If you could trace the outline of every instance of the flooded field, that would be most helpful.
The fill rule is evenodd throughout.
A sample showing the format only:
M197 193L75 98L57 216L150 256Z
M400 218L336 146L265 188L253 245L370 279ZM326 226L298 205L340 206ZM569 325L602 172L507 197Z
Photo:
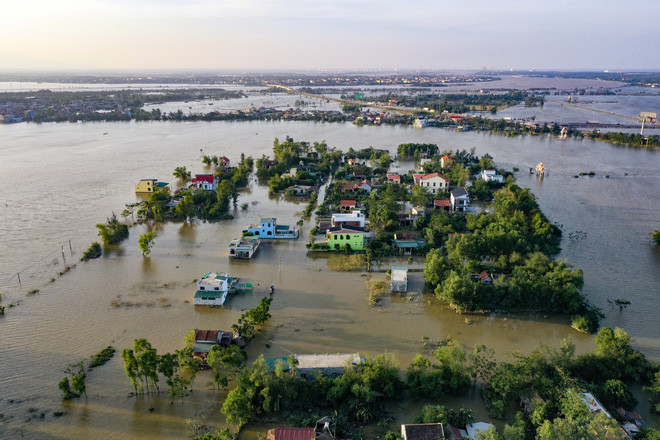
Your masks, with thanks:
M495 349L499 357L516 348L528 350L542 342L556 346L562 337L572 335L581 353L593 347L593 338L572 331L565 318L538 315L488 316L460 316L438 304L431 296L419 294L424 284L420 273L413 274L413 294L385 299L378 307L368 307L365 285L369 278L385 278L383 273L330 272L326 255L312 258L306 252L307 233L312 225L306 221L299 241L264 243L251 261L230 261L226 254L228 242L239 236L243 226L264 216L277 217L281 224L294 224L306 204L267 195L267 189L253 182L238 200L249 205L247 211L236 210L234 220L192 224L171 223L160 225L151 256L144 258L137 246L137 236L147 230L146 224L132 227L129 239L100 259L80 264L63 275L62 249L68 264L77 261L96 236L94 225L135 200L134 185L142 177L174 182L171 172L182 164L194 173L204 171L201 154L223 154L237 162L241 152L256 157L270 153L274 137L291 136L297 140L322 141L344 150L371 146L393 150L402 142L433 142L442 149L476 149L477 154L490 153L499 167L519 167L518 184L531 188L547 216L564 230L562 257L584 270L586 296L608 314L604 324L622 327L632 335L634 345L652 359L660 359L660 326L657 319L660 290L660 249L650 244L648 233L660 226L660 155L649 151L622 148L599 142L527 137L514 138L450 130L397 127L357 127L353 125L293 122L132 123L20 124L0 127L3 140L0 147L0 286L4 305L14 304L0 320L0 438L54 438L181 438L189 435L190 421L221 427L225 422L217 404L224 392L205 389L211 375L202 372L196 379L192 396L172 405L168 397L127 397L131 389L119 355L87 375L88 398L62 404L56 385L68 364L86 358L110 344L121 350L130 346L134 338L145 337L162 353L180 348L183 336L192 328L229 329L244 309L254 307L272 283L276 286L271 319L264 332L247 346L250 359L300 353L324 353L357 351L366 356L388 351L396 355L403 368L422 347L422 338L458 337L468 347L480 342ZM198 308L191 304L195 288L193 280L212 270L225 271L255 285L254 293L232 297L223 309ZM480 420L488 418L476 395L449 403L473 405ZM526 171L542 161L551 174L541 181ZM394 409L400 420L409 420L419 408L415 404ZM632 304L622 312L610 307L607 300L626 297ZM241 438L254 439L267 426L248 426ZM572 177L593 170L595 177ZM394 164L408 170L413 163Z

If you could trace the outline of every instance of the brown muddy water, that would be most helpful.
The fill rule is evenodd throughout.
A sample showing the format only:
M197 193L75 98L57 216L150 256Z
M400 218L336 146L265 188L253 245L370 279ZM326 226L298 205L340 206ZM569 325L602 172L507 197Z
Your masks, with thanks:
M582 353L593 348L593 338L572 331L565 318L530 315L461 317L420 293L386 299L373 309L366 302L366 280L384 275L329 271L326 256L309 257L305 249L310 223L306 221L299 241L264 242L252 261L230 261L225 253L230 240L239 236L242 226L264 216L277 217L282 224L295 224L306 203L268 197L266 189L252 182L248 191L241 193L239 204L249 203L248 211L237 210L234 220L188 225L177 223L160 224L151 256L144 258L137 247L137 236L147 230L147 224L132 227L129 239L100 259L80 264L63 275L62 246L68 264L77 261L96 236L94 225L136 199L134 184L141 178L153 177L172 182L171 172L182 164L194 173L204 171L200 154L225 154L236 162L242 152L255 157L270 153L274 137L314 141L326 140L330 146L345 149L371 146L393 150L402 142L434 142L442 149L475 148L478 154L491 153L499 167L519 167L518 184L531 188L549 219L563 227L563 257L584 270L586 296L607 313L606 325L623 327L633 336L633 344L649 357L660 360L660 327L657 308L660 291L660 250L651 244L647 233L660 227L660 155L644 150L632 150L598 142L528 137L511 138L470 132L396 127L358 127L348 124L265 122L235 123L140 123L18 124L0 128L0 288L7 311L0 323L0 438L148 438L184 438L191 435L190 421L216 427L225 426L219 408L224 392L205 389L211 375L202 372L195 382L192 396L172 405L167 397L127 397L132 389L125 375L119 355L87 375L88 398L62 404L56 385L68 364L88 357L110 344L121 350L132 345L133 339L146 336L161 353L178 349L185 334L192 328L229 329L243 311L256 305L272 283L276 287L269 326L248 347L250 358L301 353L359 352L367 357L386 351L395 353L403 368L422 347L422 338L458 337L468 347L480 342L495 349L499 357L514 349L530 350L541 342L556 346L562 338L571 335ZM225 309L193 307L194 280L210 270L226 271L256 285L253 293L230 298ZM394 408L399 422L413 419L422 403L402 404ZM472 406L481 420L488 418L476 395L446 403ZM527 173L527 169L542 161L551 174L541 181ZM622 312L610 307L607 300L626 297L632 304ZM256 425L245 428L242 438L251 439L271 426ZM420 292L424 281L416 272L412 290ZM583 171L595 171L595 177L571 177ZM394 166L406 170L414 164L402 163Z

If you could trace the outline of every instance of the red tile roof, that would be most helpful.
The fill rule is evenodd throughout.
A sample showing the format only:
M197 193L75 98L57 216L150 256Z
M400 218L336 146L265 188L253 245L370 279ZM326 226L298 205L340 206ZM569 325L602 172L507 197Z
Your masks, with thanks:
M272 430L275 436L271 437L275 440L314 440L315 436L315 428L297 428L279 427Z
M196 330L195 337L195 341L202 341L217 342L219 331L215 330Z
M434 206L438 207L442 207L451 206L451 201L449 200L434 200Z
M449 182L449 179L448 179L442 175L436 172L437 173L433 173L425 174L421 175L421 180L424 180L436 177L438 177L448 182Z
M348 206L354 206L356 205L356 201L354 200L341 200L340 203L341 205Z

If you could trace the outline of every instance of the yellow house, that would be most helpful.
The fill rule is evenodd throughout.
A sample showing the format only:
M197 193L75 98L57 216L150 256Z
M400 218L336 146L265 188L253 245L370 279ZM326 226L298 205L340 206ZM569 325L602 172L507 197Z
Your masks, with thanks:
M168 188L169 183L164 182L160 182L156 179L141 179L139 183L135 187L135 193L152 193L159 189Z

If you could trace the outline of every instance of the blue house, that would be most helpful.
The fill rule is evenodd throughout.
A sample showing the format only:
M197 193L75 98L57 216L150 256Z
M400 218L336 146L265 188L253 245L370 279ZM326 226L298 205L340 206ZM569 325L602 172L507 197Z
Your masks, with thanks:
M242 232L265 239L293 239L298 238L299 232L297 228L286 225L277 225L277 218L262 218L259 224L250 225L243 230Z

